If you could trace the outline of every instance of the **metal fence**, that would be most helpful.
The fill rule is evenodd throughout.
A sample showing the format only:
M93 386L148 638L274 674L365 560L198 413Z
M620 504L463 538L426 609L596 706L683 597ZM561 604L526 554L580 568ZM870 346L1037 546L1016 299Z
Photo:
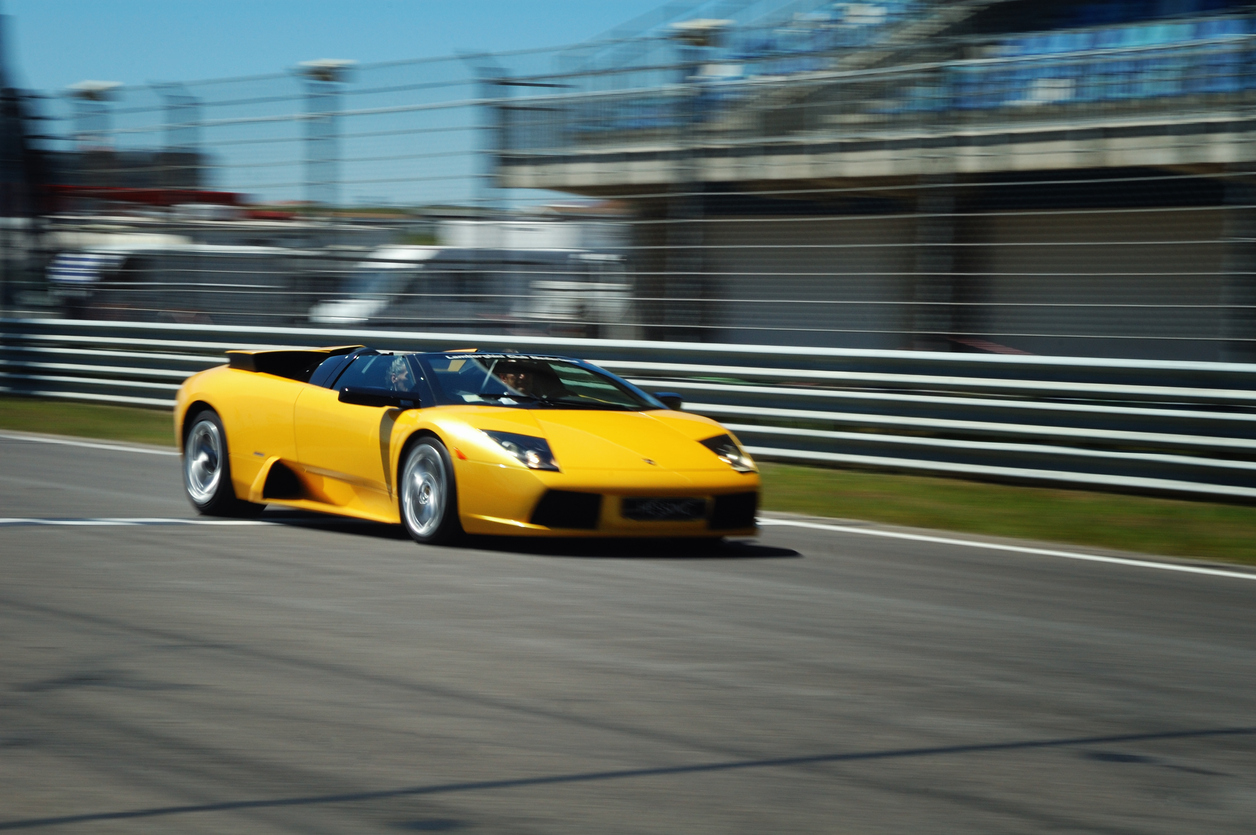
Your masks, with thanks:
M170 409L178 385L191 373L222 363L224 349L364 343L391 350L436 350L453 347L502 347L588 358L648 389L682 392L686 409L718 419L734 431L757 457L770 460L939 474L971 478L1177 495L1248 502L1256 499L1256 364L1079 359L689 343L401 332L22 320L0 321L0 392Z
M860 4L762 0L680 5L676 14L723 8L733 23L720 33L671 28L666 14L606 40L564 49L373 64L313 61L274 75L135 87L85 86L37 100L44 146L58 175L59 212L37 223L24 270L4 269L0 296L9 316L277 327L335 327L794 346L1207 361L1256 361L1256 85L1253 16L1245 6L1171 18L1098 25L1081 19L997 32L981 22L993 0Z

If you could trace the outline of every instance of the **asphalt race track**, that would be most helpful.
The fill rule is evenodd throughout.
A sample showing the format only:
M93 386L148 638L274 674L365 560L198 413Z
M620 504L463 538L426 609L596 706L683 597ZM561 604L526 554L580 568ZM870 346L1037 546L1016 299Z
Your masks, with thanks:
M130 448L46 443L4 435L0 446L0 830L70 833L396 833L1252 833L1256 818L1256 578L1240 570L1208 574L932 541L773 525L758 540L706 554L656 543L544 545L488 541L461 548L419 548L391 528L268 511L262 524L192 524L174 456Z

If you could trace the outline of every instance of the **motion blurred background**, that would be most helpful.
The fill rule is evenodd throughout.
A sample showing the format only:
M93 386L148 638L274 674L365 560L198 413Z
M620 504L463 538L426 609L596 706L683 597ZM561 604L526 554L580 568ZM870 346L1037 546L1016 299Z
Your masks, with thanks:
M151 833L286 832L703 833L1076 832L1251 835L1256 814L1256 572L1256 4L1224 0L371 0L0 0L0 191L0 830ZM504 349L582 357L721 423L760 464L759 539L698 548L678 542L476 539L454 550L414 545L396 528L271 506L259 520L198 518L182 497L171 406L185 377L223 363L226 349L369 344L382 350ZM395 411L344 403L374 440L385 463ZM269 455L225 435L257 417L245 396L221 439L238 456Z
M1203 360L1248 360L1256 349L1252 270L1253 4L1221 0L952 0L674 2L591 41L566 48L377 63L315 57L267 75L135 86L86 79L63 90L24 91L3 80L3 302L6 315L269 325L347 325L812 346Z
M361 22L380 31L380 53L310 55L261 74L141 85L86 78L44 91L17 89L8 53L0 112L0 303L5 323L0 387L9 392L167 407L180 380L236 345L368 342L389 347L444 348L439 333L582 355L698 400L690 407L732 423L763 458L1246 500L1256 498L1256 188L1256 4L1226 0L682 0L663 5L623 3L624 21L573 45L396 59L399 25L382 7ZM595 23L546 17L548 4L532 4L531 34ZM516 20L487 23L480 44L504 44Z

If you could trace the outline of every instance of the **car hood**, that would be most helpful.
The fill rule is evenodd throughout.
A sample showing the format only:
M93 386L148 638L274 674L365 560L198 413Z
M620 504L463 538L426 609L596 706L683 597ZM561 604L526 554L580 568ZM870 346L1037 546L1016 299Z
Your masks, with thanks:
M567 411L550 412L537 410L531 413L549 444L559 465L564 471L588 469L605 470L643 469L696 470L718 470L728 467L695 439L695 430L702 438L720 435L720 427L712 425L694 426L692 421L677 422L661 413L643 412Z

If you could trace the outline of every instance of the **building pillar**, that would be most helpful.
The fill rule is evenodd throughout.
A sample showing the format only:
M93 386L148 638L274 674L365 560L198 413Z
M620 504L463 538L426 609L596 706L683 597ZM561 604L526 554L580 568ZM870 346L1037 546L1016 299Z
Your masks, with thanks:
M1225 213L1223 233L1226 246L1223 262L1224 279L1220 328L1222 340L1219 360L1237 362L1256 362L1256 208L1256 184L1239 172L1233 172L1225 184Z
M951 351L956 347L951 335L955 331L954 310L957 294L954 278L955 206L953 177L949 176L922 177L917 191L917 222L915 272L911 295L910 331L905 342L912 350Z
M643 325L643 338L654 340L670 339L665 315L670 254L668 247L668 207L666 201L652 200L634 201L632 212L631 252L629 268L634 276L634 293L638 319Z
M665 326L662 338L674 341L706 342L706 279L702 246L704 241L701 185L693 182L678 184L680 192L668 198L665 231L666 248L665 269L662 285L662 320Z

